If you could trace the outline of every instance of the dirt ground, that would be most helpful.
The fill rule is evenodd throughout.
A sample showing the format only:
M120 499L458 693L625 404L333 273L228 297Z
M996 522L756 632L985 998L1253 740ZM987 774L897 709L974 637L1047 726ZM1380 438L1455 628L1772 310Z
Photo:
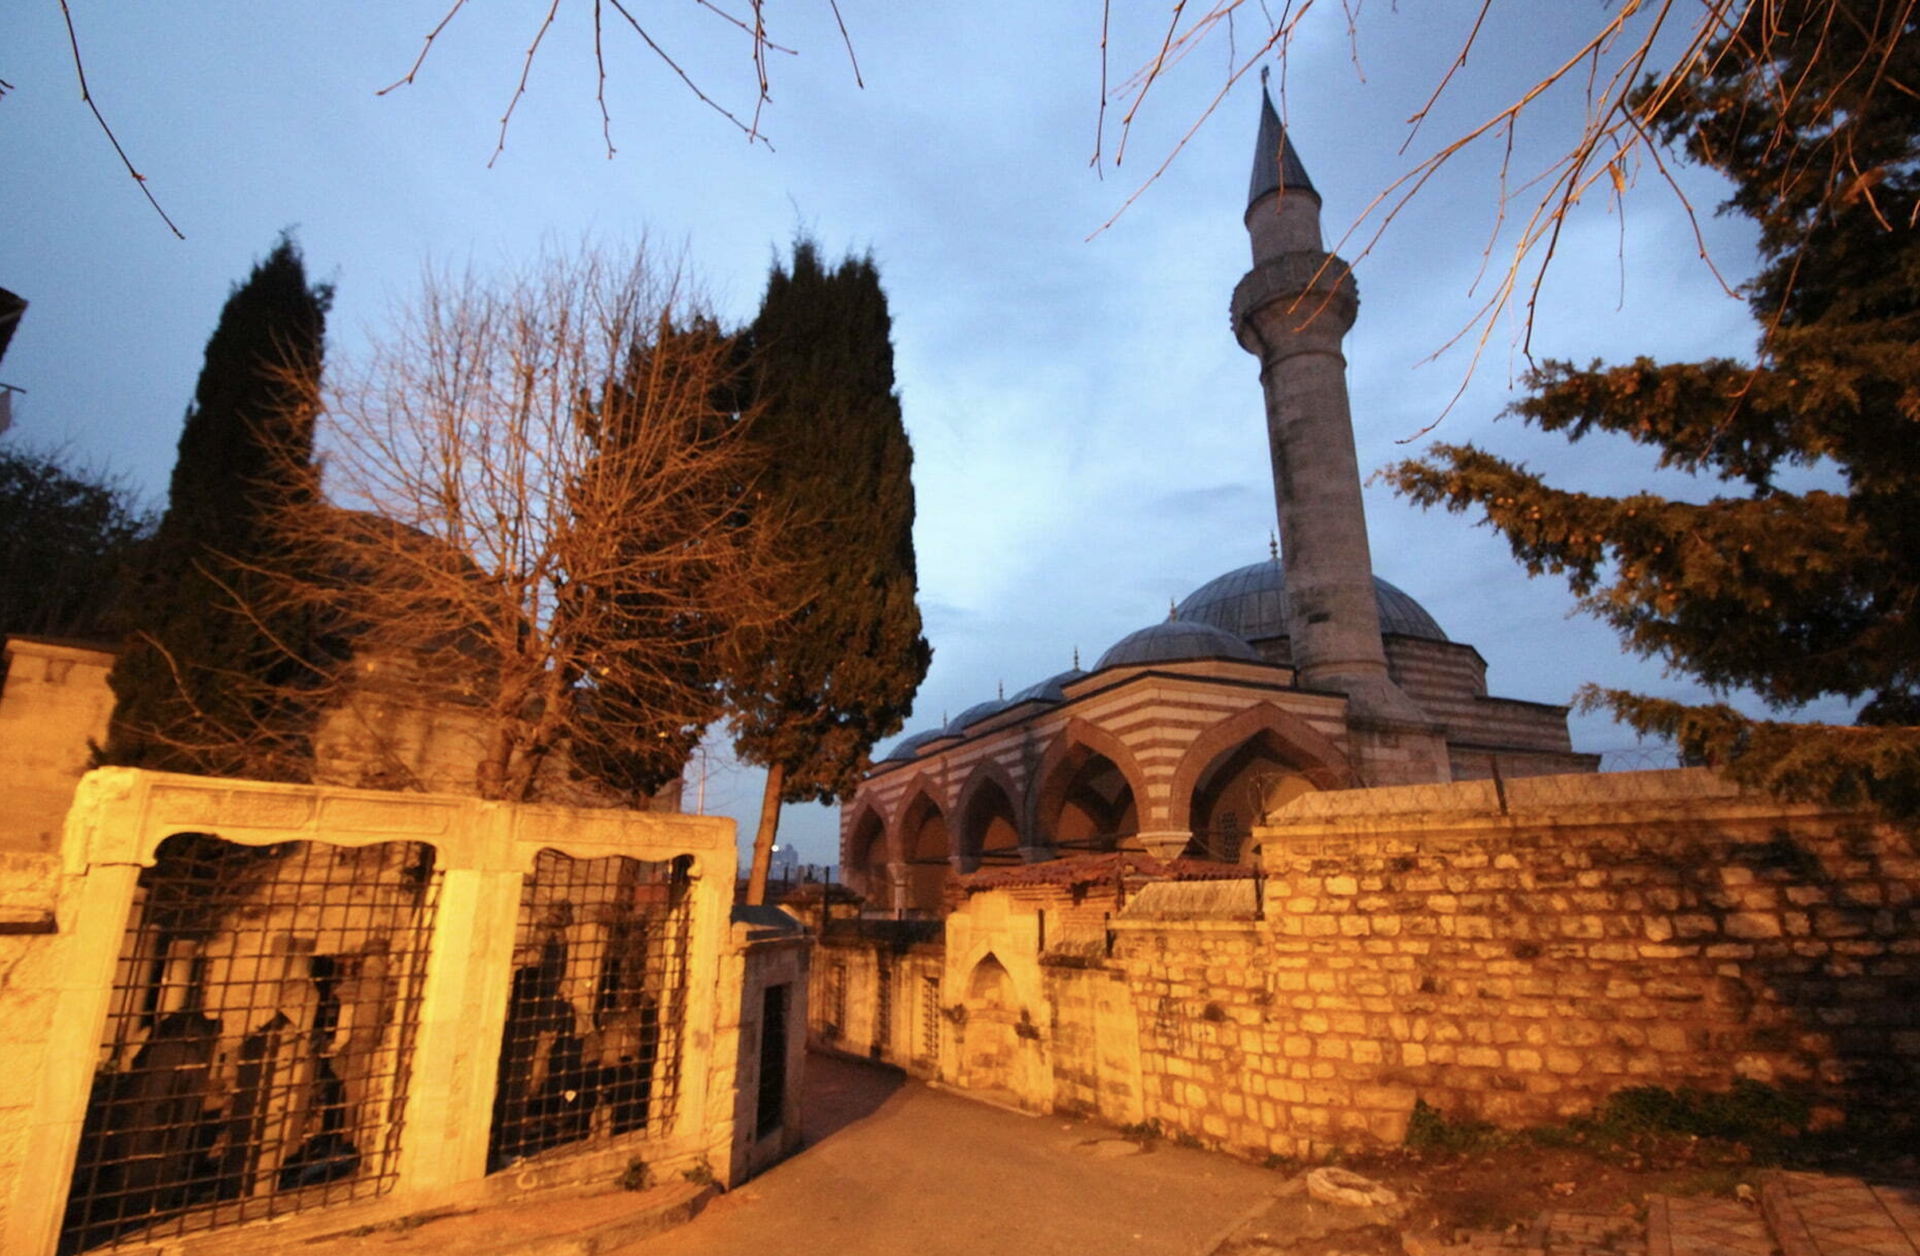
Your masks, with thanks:
M1470 1148L1389 1151L1340 1157L1338 1165L1393 1190L1402 1206L1391 1210L1332 1207L1308 1197L1304 1166L1277 1166L1291 1176L1271 1209L1239 1230L1220 1250L1222 1256L1253 1256L1270 1251L1296 1256L1403 1256L1473 1241L1484 1244L1495 1234L1521 1235L1543 1211L1554 1210L1619 1216L1622 1234L1637 1233L1651 1195L1754 1198L1762 1170L1778 1162L1912 1178L1920 1173L1920 1159L1910 1151L1889 1156L1884 1147L1849 1145L1843 1140L1794 1147L1784 1159L1776 1147L1761 1152L1738 1140L1653 1132L1624 1138L1555 1129L1528 1135L1490 1137Z

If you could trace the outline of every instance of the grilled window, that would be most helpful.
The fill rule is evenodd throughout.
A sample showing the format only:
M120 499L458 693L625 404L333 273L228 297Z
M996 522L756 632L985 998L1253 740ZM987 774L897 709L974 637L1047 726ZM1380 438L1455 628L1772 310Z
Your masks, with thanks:
M939 1058L942 1010L940 1006L940 981L938 977L926 977L922 980L920 1028L920 1059L928 1065L937 1064Z
M663 1134L671 1129L678 1103L691 919L687 856L663 863L616 857L580 861L553 851L541 851L523 892L490 1142L489 1169L495 1170L552 1147L592 1139Z
M877 1059L885 1059L890 1053L893 1012L893 972L888 964L881 962L876 969L876 992L871 1055Z
M348 848L306 841L247 848L201 833L167 838L143 872L121 958L65 1214L60 1251L70 1253L127 1241L144 1241L381 1193L391 1188L437 887L432 846L407 842Z

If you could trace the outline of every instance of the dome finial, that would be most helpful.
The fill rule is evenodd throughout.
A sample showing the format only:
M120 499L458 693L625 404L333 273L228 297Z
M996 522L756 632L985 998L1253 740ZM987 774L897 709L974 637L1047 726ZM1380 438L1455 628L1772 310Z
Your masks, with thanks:
M1167 618L1167 622L1174 622L1178 620L1178 611L1177 604L1171 596L1169 599L1169 612Z
M997 698L1004 701L1005 695L1004 681L1002 678L997 684Z
M1079 651L1077 645L1073 646L1072 659L1072 667L1077 671L1081 668Z
M1279 558L1279 549L1277 541L1277 534L1270 530L1270 557L1271 561L1278 562Z

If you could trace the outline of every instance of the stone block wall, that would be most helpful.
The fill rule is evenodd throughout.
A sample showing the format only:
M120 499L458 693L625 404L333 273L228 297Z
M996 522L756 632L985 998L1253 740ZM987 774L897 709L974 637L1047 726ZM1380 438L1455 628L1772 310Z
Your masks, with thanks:
M1638 1084L1723 1088L1739 1077L1812 1087L1843 1103L1865 1093L1909 1090L1920 1077L1920 862L1911 837L1852 817L1743 797L1702 771L1461 785L1296 804L1265 832L1267 944L1264 1024L1276 1032L1287 1064L1283 1126L1316 1143L1352 1132L1395 1140L1416 1096L1444 1111L1512 1125L1586 1112L1616 1089Z
M25 1163L29 1117L44 1082L59 976L49 932L55 923L61 879L57 860L51 856L0 851L0 1026L0 1130L0 1172ZM13 1191L0 1184L0 1235L7 1234Z
M1854 816L1743 795L1703 770L1550 777L1305 794L1259 828L1260 879L1153 883L1128 889L1124 905L1058 884L976 892L946 921L945 948L914 948L915 971L945 983L946 1024L935 1077L1007 1091L1023 1107L1091 1114L1122 1124L1140 1121L1254 1158L1319 1154L1332 1147L1400 1142L1416 1099L1452 1116L1515 1126L1584 1114L1626 1086L1726 1088L1741 1078L1800 1089L1837 1108L1920 1092L1920 854L1913 836ZM815 1030L833 1020L841 1049L908 1064L911 1041L873 1031L881 944L845 938L826 942L815 966Z
M1272 1001L1265 967L1266 937L1254 921L1157 920L1136 918L1117 921L1114 966L1125 976L1139 1030L1143 1117L1167 1131L1254 1156L1297 1150L1283 1083L1291 1072L1284 1032L1268 1020Z
M1052 1105L1055 1110L1098 1116L1118 1124L1134 1124L1145 1119L1145 1098L1142 1087L1142 1043L1134 996L1126 974L1105 964L1085 963L1078 955L1042 965L1049 1013L1048 1025L1053 1091Z
M818 943L808 979L807 1040L817 1049L893 1064L916 1076L941 1077L941 1060L953 1033L948 1006L957 999L945 982L945 948L938 944L904 944L884 931L865 935L851 922L840 922Z
M6 805L0 809L0 851L56 854L67 807L90 758L89 740L104 741L114 698L106 680L114 658L109 652L71 645L16 637L6 641L7 668L4 690L0 692L0 780L6 787Z

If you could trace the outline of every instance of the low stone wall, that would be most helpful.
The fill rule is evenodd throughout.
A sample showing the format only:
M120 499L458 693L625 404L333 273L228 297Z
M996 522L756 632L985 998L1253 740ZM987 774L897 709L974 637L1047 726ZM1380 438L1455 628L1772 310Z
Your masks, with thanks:
M1086 909L1067 889L1042 886L977 893L947 921L945 952L916 951L915 964L942 973L948 1028L937 1076L957 1086L992 1086L1027 1108L1092 1113L1116 1122L1157 1121L1163 1130L1252 1156L1316 1154L1332 1146L1399 1142L1416 1099L1451 1115L1513 1126L1580 1115L1629 1085L1724 1089L1740 1078L1799 1088L1837 1107L1920 1091L1920 859L1913 836L1853 816L1743 795L1703 770L1552 777L1304 795L1259 830L1260 880L1151 883L1102 908L1103 946L1061 925ZM816 1027L838 1014L839 1044L905 1064L898 1038L871 1036L873 945L845 938L825 946L815 975Z
M732 824L722 819L485 803L467 798L262 784L106 768L82 780L57 859L7 854L0 863L0 1216L0 1252L42 1256L55 1250L100 1068L121 1067L137 1045L110 1040L109 1025L126 1023L123 1003L154 980L150 966L126 961L129 938L145 932L143 874L164 844L191 833L233 848L258 848L257 868L276 869L310 848L326 861L399 848L432 850L410 875L431 880L432 910L415 1020L406 1042L366 1048L367 1053L407 1051L408 1084L383 1193L335 1207L346 1225L375 1223L427 1208L514 1197L551 1188L613 1182L636 1154L658 1175L705 1167L724 1185L794 1145L771 1135L773 1123L798 1133L785 1095L778 1121L741 1126L742 1034L751 1029L757 1054L767 988L781 988L796 1027L805 1022L803 942L762 936L729 924L735 855ZM536 976L571 989L586 978L537 946L516 945L529 910L526 887L540 860L609 861L614 856L674 871L627 893L634 902L670 901L661 939L673 984L653 1037L687 1044L669 1056L662 1047L650 1085L671 1100L626 1134L609 1129L514 1160L509 1172L488 1173L504 1032ZM345 979L329 972L302 979L300 930L292 926L271 962L286 973L221 988L259 990L265 1012L327 976L343 1008ZM283 893L254 914L277 930L303 912L353 911L332 889L324 904ZM607 931L594 919L553 903L539 928ZM236 1209L272 1248L277 1221L252 1221L253 1209ZM103 1228L109 1241L152 1251L139 1234ZM798 1090L798 1045L786 1055L787 1084ZM291 1054L306 1049L307 1036L280 1034ZM189 1250L194 1237L165 1238L167 1251ZM203 1023L219 1009L192 1011ZM378 984L370 965L361 984ZM759 1000L743 1008L743 988Z
M1920 1075L1920 867L1912 836L1847 815L1746 797L1704 771L1554 777L1301 798L1256 837L1265 846L1266 982L1249 996L1261 1012L1261 1059L1247 1066L1284 1100L1276 1127L1304 1145L1364 1136L1396 1140L1416 1096L1447 1112L1513 1125L1585 1112L1614 1090L1637 1084L1723 1088L1738 1077L1809 1087L1842 1103L1864 1093L1910 1093Z
M943 1077L943 1059L950 1069L949 1049L953 1031L950 996L944 993L945 949L912 922L842 920L831 923L818 940L810 976L808 1041L816 1049L893 1064L919 1077Z

